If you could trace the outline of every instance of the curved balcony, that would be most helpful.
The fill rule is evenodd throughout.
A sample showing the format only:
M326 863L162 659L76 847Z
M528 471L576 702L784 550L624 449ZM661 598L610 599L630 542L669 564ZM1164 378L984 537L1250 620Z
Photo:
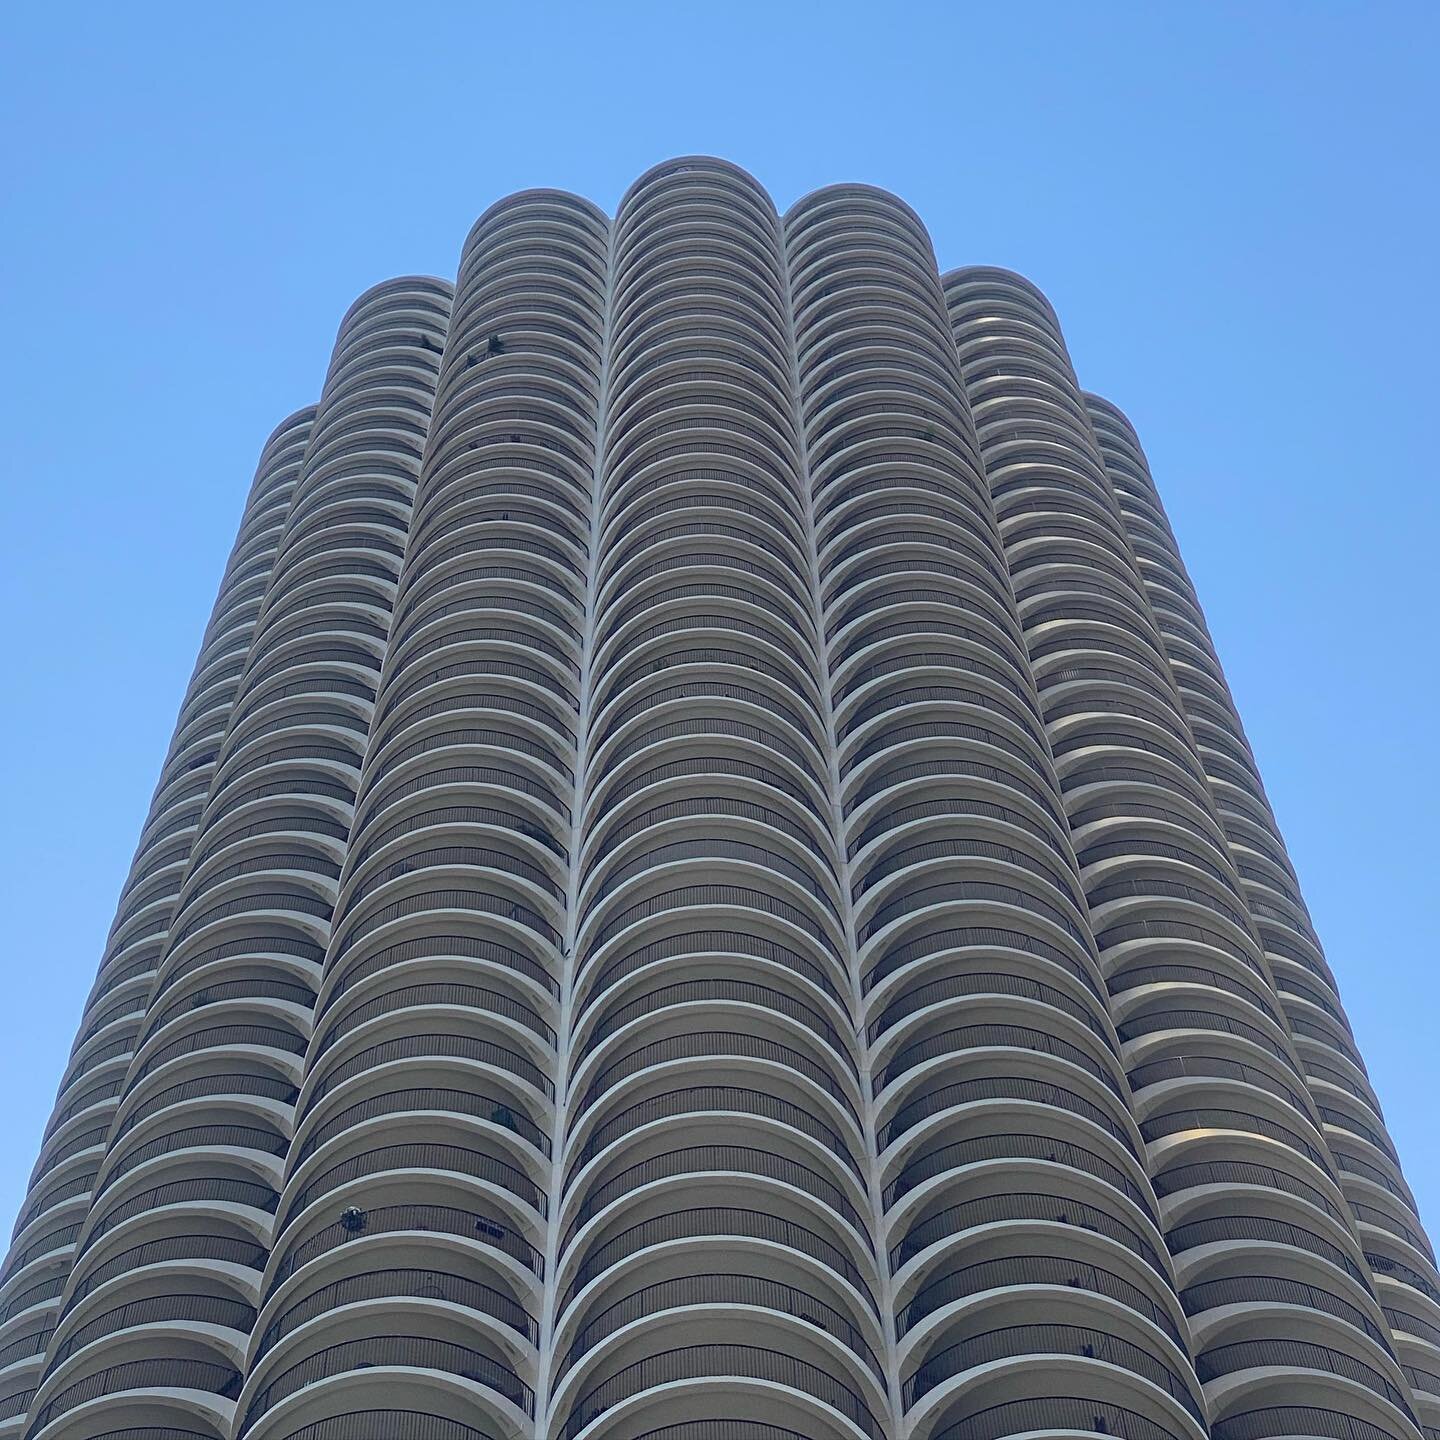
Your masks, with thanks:
M291 1429L282 1427L266 1433L273 1435L273 1440L496 1440L493 1431L480 1429L452 1418L413 1410L384 1409L378 1405L373 1409L338 1414ZM152 1440L181 1440L177 1437L155 1436Z
M1233 1342L1205 1350L1197 1356L1196 1367L1201 1380L1207 1382L1242 1371L1283 1367L1288 1370L1313 1371L1354 1381L1382 1396L1414 1421L1410 1402L1401 1389L1378 1369L1332 1347L1313 1342L1286 1338L1266 1338Z
M1020 1356L1075 1355L1129 1371L1150 1382L1173 1400L1203 1429L1206 1422L1203 1408L1190 1383L1171 1364L1152 1355L1150 1351L1122 1337L1083 1325L1053 1323L1011 1326L982 1333L933 1352L903 1381L902 1398L907 1409L944 1382L977 1367Z
M1292 1305L1324 1313L1347 1322L1389 1353L1392 1343L1389 1336L1361 1304L1312 1282L1275 1274L1233 1274L1187 1286L1180 1293L1180 1301L1187 1315L1194 1316L1208 1310L1237 1305L1251 1306Z
M731 1241L745 1239L776 1245L809 1257L849 1283L866 1301L873 1313L877 1308L871 1285L847 1250L813 1228L788 1218L748 1207L706 1205L655 1214L596 1243L592 1238L578 1252L584 1257L574 1266L559 1302L562 1311L587 1284L639 1252L683 1241L722 1236Z
M762 1308L801 1318L806 1324L830 1334L856 1354L883 1381L883 1373L868 1336L849 1315L805 1289L771 1277L746 1274L706 1274L686 1273L651 1282L598 1309L583 1305L583 1320L559 1361L563 1373L606 1338L642 1318L668 1311L695 1307L736 1306Z
M648 1355L613 1373L578 1396L558 1433L560 1440L573 1440L590 1424L611 1409L657 1387L700 1379L757 1381L810 1396L828 1410L838 1413L870 1440L883 1440L883 1431L860 1394L822 1368L797 1357L758 1346L735 1343L710 1343L682 1347Z
M585 1179L582 1200L575 1207L561 1241L567 1246L580 1226L614 1202L651 1183L674 1176L752 1176L774 1181L818 1201L850 1225L860 1237L868 1236L868 1230L851 1195L826 1173L792 1157L750 1145L721 1143L678 1147L652 1154L620 1169L602 1168Z
M191 1262L211 1261L260 1272L268 1259L268 1247L246 1234L228 1234L218 1229L179 1233L172 1232L118 1250L79 1275L67 1294L66 1309L71 1311L86 1297L110 1280L164 1262L180 1260Z
M171 1392L154 1395L154 1401L185 1401L185 1392L197 1392L223 1400L233 1400L240 1390L241 1376L235 1368L208 1360L163 1357L126 1361L97 1370L53 1394L34 1411L30 1433L40 1433L53 1421L85 1404L103 1399L107 1402L128 1392Z
M1172 1315L1145 1289L1123 1276L1077 1257L1028 1253L978 1262L958 1269L947 1269L924 1284L896 1317L897 1335L902 1338L923 1320L957 1301L994 1289L1012 1286L1047 1286L1094 1293L1116 1301L1148 1319L1184 1352L1189 1344Z
M887 1209L923 1185L962 1167L984 1161L1029 1159L1072 1168L1110 1185L1142 1211L1153 1216L1156 1209L1153 1194L1141 1185L1121 1158L1102 1144L1086 1144L1046 1133L1047 1124L1037 1123L1033 1131L982 1131L933 1147L922 1147L887 1185L883 1197Z
M1095 1198L1104 1200L1109 1209L1079 1198L1084 1189L1072 1178L1062 1194L1031 1187L1055 1183L1057 1177L1038 1172L1026 1179L1026 1189L1013 1193L1007 1188L996 1193L982 1193L989 1186L1002 1182L1005 1171L993 1166L989 1177L973 1176L964 1191L982 1190L957 1203L943 1204L946 1194L919 1209L918 1217L892 1215L892 1234L902 1234L902 1238L890 1246L889 1257L892 1273L897 1275L909 1262L933 1246L979 1227L1026 1221L1037 1221L1082 1229L1122 1245L1168 1283L1169 1271L1157 1230L1117 1205L1108 1191L1095 1191Z
M292 1147L293 1165L301 1165L331 1139L353 1126L375 1118L391 1115L445 1113L479 1119L521 1138L547 1158L551 1149L549 1137L539 1128L513 1096L476 1090L412 1084L401 1089L368 1096L329 1114L323 1123L306 1127L303 1141Z
M352 1274L282 1305L258 1336L253 1358L256 1362L289 1333L310 1320L347 1305L395 1297L412 1297L445 1302L488 1316L536 1344L539 1337L538 1323L513 1296L486 1283L438 1269L390 1268Z
M1273 1437L1302 1434L1336 1440L1396 1440L1411 1433L1403 1426L1388 1428L1343 1412L1303 1403L1294 1403L1244 1411L1215 1421L1211 1432L1215 1440L1269 1440Z
M508 1366L487 1353L450 1340L420 1335L389 1334L345 1341L316 1352L268 1377L265 1384L250 1397L235 1434L245 1436L271 1409L306 1386L360 1369L387 1367L431 1370L459 1377L500 1396L524 1415L534 1415L534 1393Z
M844 1039L835 1021L848 1024L848 1018L838 1014L827 1015L810 997L802 998L792 989L744 977L742 973L681 979L651 987L628 999L627 995L642 986L630 984L620 996L613 995L614 986L592 999L583 1020L583 1037L575 1047L576 1062L582 1064L594 1049L637 1020L675 1006L704 1006L708 1015L735 1005L741 1014L754 1015L754 1007L795 1022L822 1040L835 1052L851 1075L858 1071L851 1043ZM777 1038L788 1031L788 1026L776 1024L773 1029Z
M468 1176L513 1197L544 1215L547 1199L530 1174L485 1151L443 1141L410 1140L367 1149L304 1175L305 1185L292 1192L287 1188L284 1214L288 1219L320 1197L358 1178L404 1169L432 1170Z
M46 1136L48 1149L21 1214L21 1228L55 1205L80 1202L89 1192L96 1171L92 1165L57 1183L50 1180L48 1168L104 1138L123 1088L123 1068L133 1052L151 981L164 950L197 833L196 825L217 769L218 739L229 721L238 690L243 657L256 629L255 596L272 568L285 516L290 507L315 416L314 408L294 414L273 433L264 448L176 726L152 805L117 906L117 914L78 1033L74 1058L62 1081ZM6 1296L0 1314L5 1320L31 1307L58 1300L70 1269L79 1225L73 1223L43 1236L29 1235L7 1261L7 1274L49 1253L58 1267L43 1279L24 1280ZM33 1385L0 1400L5 1419L23 1416L32 1398Z
M514 1227L510 1217L494 1208L478 1209L435 1203L397 1203L368 1208L345 1206L334 1222L275 1247L276 1260L270 1272L269 1290L283 1284L297 1269L366 1235L447 1235L475 1240L504 1254L540 1280L545 1274L545 1257Z
M242 1300L215 1294L182 1292L173 1294L155 1295L131 1301L104 1312L80 1326L66 1329L64 1340L49 1351L49 1369L55 1369L84 1347L121 1331L154 1324L186 1322L194 1326L213 1327L237 1332L237 1339L247 1338L256 1315L254 1306Z
M1107 1400L1065 1396L1046 1396L1011 1400L968 1412L963 1418L935 1431L931 1440L1003 1440L1007 1436L1029 1432L1070 1431L1115 1436L1122 1440L1182 1440L1193 1433L1172 1422L1169 1426L1146 1412L1123 1407Z

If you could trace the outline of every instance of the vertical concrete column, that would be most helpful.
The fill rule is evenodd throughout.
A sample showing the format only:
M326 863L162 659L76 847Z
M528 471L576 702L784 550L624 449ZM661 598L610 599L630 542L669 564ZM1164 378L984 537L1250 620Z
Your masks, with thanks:
M1203 1410L1106 1003L1096 950L928 238L909 209L883 192L843 185L807 197L787 215L786 232L831 730L828 740L853 946L852 983L863 1020L877 1210L882 1224L900 1427L919 1437L1030 1427L1027 1411L1042 1396L1051 1418L1141 1417L1176 1434L1204 1434Z
M236 1434L420 1433L432 1440L528 1433L534 1420L541 1326L546 1320L549 1236L572 834L575 821L607 233L606 221L590 204L556 192L525 192L496 205L477 221L464 247L395 618L325 969L283 1199Z
M33 1402L28 1434L83 1432L100 1406L107 1424L199 1411L226 1433L241 1378L293 1123L293 1110L389 625L451 297L443 281L390 281L357 300L342 325L246 661L124 1089L42 1385Z
M1391 1352L1334 1166L1234 864L1137 562L1052 310L1032 285L1004 271L969 268L946 277L951 318L1089 904L1170 1248L1175 1255L1215 1433L1222 1440L1252 1440L1305 1427L1295 1408L1406 1433L1416 1422L1406 1379ZM1310 1279L1264 1306L1234 1304L1245 1287L1226 1283L1241 1275Z
M795 442L779 216L751 177L720 161L692 160L658 166L626 193L615 226L589 744L580 864L552 1410L547 1433L570 1440L601 1413L628 1434L683 1420L700 1428L773 1424L777 1434L880 1437L884 1395L854 1041L847 1001L840 894L825 797L824 729Z
M265 445L130 871L121 892L117 912L60 1089L0 1280L0 1435L20 1428L34 1393L77 1250L100 1164L169 931L226 730L316 411L312 406L283 421Z
M1101 398L1086 394L1085 403L1138 563L1254 925L1260 936L1306 1079L1320 1116L1342 1190L1348 1200L1391 1334L1426 1425L1440 1424L1440 1276L1357 1048L1217 656L1138 438L1121 411Z

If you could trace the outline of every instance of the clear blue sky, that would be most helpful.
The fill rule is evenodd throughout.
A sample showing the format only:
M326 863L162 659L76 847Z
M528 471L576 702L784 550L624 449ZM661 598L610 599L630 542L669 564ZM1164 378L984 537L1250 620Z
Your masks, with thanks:
M995 262L1031 275L1059 308L1082 382L1123 406L1143 436L1412 1183L1432 1226L1440 1226L1437 892L1436 464L1437 4L795 4L54 4L9 5L0 24L1 245L6 695L0 714L0 880L7 888L0 1049L0 1225L15 1213L162 757L261 442L278 418L316 397L337 320L360 289L400 271L452 274L467 226L494 198L527 185L570 187L610 208L639 171L673 153L718 152L756 173L783 207L816 185L856 178L896 190L928 221L942 266Z

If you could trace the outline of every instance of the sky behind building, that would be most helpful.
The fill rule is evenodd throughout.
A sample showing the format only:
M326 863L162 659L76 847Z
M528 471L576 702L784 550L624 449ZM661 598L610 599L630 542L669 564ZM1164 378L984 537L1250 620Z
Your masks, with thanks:
M155 4L139 12L95 5L11 13L0 49L0 119L7 149L3 305L9 668L3 742L10 1010L0 1051L7 1101L0 1125L0 1213L14 1213L101 948L261 443L279 418L316 397L337 322L354 294L396 272L454 274L460 236L494 198L533 184L572 188L611 210L632 177L667 154L717 152L752 170L782 206L832 180L862 179L898 192L927 220L941 265L1001 263L1034 278L1058 308L1082 383L1122 405L1141 432L1381 1099L1427 1220L1440 1214L1433 1023L1440 1010L1431 832L1440 801L1434 746L1434 548L1440 514L1431 477L1436 331L1433 65L1440 22L1430 6L1030 6L1022 14L941 5L885 15L863 5L559 7L384 6L199 8Z

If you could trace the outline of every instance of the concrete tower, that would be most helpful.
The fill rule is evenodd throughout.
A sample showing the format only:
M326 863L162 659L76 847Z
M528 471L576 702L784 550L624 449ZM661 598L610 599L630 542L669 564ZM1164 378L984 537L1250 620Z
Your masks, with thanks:
M1029 282L994 268L939 273L923 224L892 195L848 184L809 195L782 217L756 182L726 162L696 157L643 175L611 219L581 198L537 189L492 206L466 240L455 284L413 277L376 286L345 317L319 405L290 418L269 441L1 1277L0 1440L974 1440L1099 1433L1134 1440L1440 1440L1440 1280L1137 438L1117 409L1079 389L1053 310Z

